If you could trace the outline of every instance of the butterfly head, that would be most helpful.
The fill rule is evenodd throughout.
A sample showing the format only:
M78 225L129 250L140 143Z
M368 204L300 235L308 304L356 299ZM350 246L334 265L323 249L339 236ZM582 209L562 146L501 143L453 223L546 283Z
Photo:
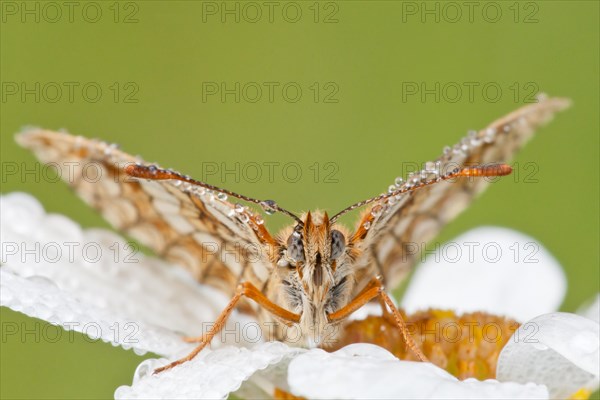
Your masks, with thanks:
M287 238L283 255L280 264L296 272L306 294L310 297L318 293L324 295L336 282L336 271L346 254L346 235L339 229L333 228L328 217L327 213L317 213L313 214L309 212L302 217L302 224L297 224Z

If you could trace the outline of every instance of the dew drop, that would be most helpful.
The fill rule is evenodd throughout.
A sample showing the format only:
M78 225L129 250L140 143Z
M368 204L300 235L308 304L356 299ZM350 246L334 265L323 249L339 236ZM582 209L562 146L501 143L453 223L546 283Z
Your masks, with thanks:
M397 177L395 180L395 186L400 187L404 183L404 179L400 177Z
M548 346L541 343L536 343L532 345L536 350L545 351L549 349L549 347Z
M211 203L214 202L215 196L213 191L211 190L206 190L204 194L204 195L208 197L208 201Z
M242 204L238 203L236 203L234 208L235 212L240 213L242 213L244 210L244 208Z
M492 143L494 140L496 134L496 130L493 128L489 128L485 130L484 142L488 143Z
M261 202L260 203L261 208L262 207L266 214L271 215L277 212L276 206L277 208L276 202L272 200L266 200Z
M461 148L463 151L467 151L469 150L470 140L467 138L463 138L461 141Z
M222 201L226 201L228 197L227 194L220 192L219 192L217 196L218 199Z
M481 140L478 138L472 138L470 142L471 146L476 147L480 146L481 144Z
M245 214L240 214L239 219L240 217L240 219L243 223L247 223L249 220L249 219L248 215L244 213Z
M107 145L104 150L104 155L108 157L110 157L115 149L118 147L116 143L112 143L112 144Z
M260 225L264 224L264 219L262 217L258 216L257 215L254 219L254 220L256 223L256 224Z
M371 226L371 222L370 221L366 221L363 225L363 227L365 230L369 230Z
M392 193L398 188L394 185L390 185L388 188L388 193Z
M374 217L378 217L382 213L383 209L384 208L380 205L374 205L371 211L371 215Z

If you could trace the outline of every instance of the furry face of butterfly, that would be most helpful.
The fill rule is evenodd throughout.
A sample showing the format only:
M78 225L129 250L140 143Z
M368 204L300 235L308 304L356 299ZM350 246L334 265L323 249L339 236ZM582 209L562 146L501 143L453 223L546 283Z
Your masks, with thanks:
M352 245L347 243L348 234L343 227L332 226L326 213L311 214L310 212L302 216L303 225L298 225L284 230L280 236L281 250L276 269L272 275L269 284L268 297L291 310L301 315L300 323L296 326L291 327L283 325L279 332L278 339L304 346L326 346L337 338L338 326L328 321L328 315L334 312L348 303L354 286L352 263L354 258Z

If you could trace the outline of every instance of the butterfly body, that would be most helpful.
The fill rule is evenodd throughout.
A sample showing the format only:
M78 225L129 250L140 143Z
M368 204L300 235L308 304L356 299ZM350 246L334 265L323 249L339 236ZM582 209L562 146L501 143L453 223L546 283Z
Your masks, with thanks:
M350 301L355 289L354 262L356 258L356 250L350 245L346 245L347 230L342 226L330 224L327 213L310 212L300 217L304 224L289 227L280 233L278 254L266 291L267 297L276 304L284 305L289 310L300 315L300 321L298 325L289 326L279 320L275 338L293 344L311 347L317 345L325 346L335 340L340 330L337 325L328 321L328 315L338 310ZM270 322L274 321L268 313L263 313L263 319Z

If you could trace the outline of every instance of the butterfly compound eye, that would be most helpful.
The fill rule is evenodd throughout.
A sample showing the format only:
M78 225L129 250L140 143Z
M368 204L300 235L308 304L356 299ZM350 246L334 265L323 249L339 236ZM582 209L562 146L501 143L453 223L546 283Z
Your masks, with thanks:
M301 235L298 231L289 236L287 243L287 256L298 262L301 262L305 260L304 253L304 248Z
M341 232L337 230L333 230L331 233L331 248L330 259L333 260L338 258L344 253L345 249L345 237Z

